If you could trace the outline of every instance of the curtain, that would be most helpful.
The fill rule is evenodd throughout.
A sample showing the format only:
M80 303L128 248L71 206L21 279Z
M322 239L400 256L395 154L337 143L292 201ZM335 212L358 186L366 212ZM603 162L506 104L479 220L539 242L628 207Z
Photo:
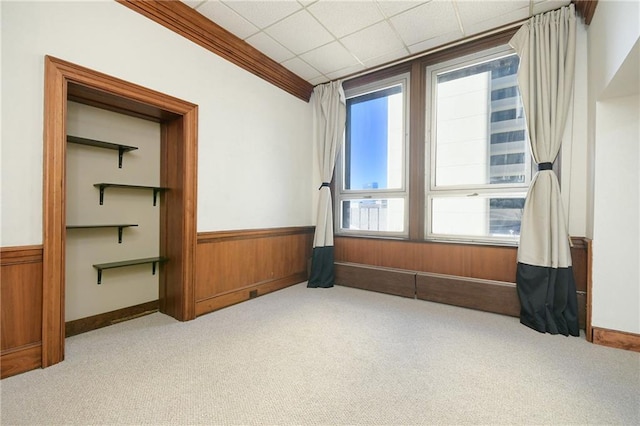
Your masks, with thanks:
M313 288L328 288L333 286L335 281L334 270L333 221L333 213L330 186L336 160L342 145L346 120L346 100L341 81L335 81L323 85L315 86L313 94L314 118L314 135L318 151L319 167L322 183L319 189L319 199L310 275L307 286Z
M516 280L517 290L521 305L520 323L540 332L579 336L576 292L571 260L569 237L566 227L558 179L552 167L560 148L572 94L575 66L576 23L574 5L566 7L530 18L509 41L520 57L518 79L530 140L530 146L533 158L538 165L538 171L532 180L525 202L522 218Z

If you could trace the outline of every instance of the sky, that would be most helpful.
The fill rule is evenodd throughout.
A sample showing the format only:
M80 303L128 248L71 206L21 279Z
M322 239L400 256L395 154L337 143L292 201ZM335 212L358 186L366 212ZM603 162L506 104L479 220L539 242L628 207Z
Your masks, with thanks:
M350 121L349 125L351 150L350 162L347 166L347 170L350 170L351 181L347 188L356 190L370 188L375 184L380 188L385 188L387 184L387 163L388 101L386 96L350 105Z

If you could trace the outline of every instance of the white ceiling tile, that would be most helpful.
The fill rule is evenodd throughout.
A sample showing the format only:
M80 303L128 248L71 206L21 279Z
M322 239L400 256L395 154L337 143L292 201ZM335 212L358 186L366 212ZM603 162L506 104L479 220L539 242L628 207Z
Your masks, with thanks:
M277 41L290 50L297 54L306 52L333 41L334 37L317 22L306 10L302 10L270 27L265 31Z
M206 0L183 0L183 4L184 3L193 8L197 8L199 6L204 3L206 3Z
M306 9L313 15L335 36L339 38L357 31L384 19L384 18L374 0L368 0L364 1L318 1Z
M410 9L419 6L427 1L409 0L378 0L379 7L385 15L387 17L391 17Z
M272 24L292 14L303 7L301 4L295 1L269 0L258 0L244 1L224 0L223 2L251 22L261 29L263 29Z
M342 38L341 41L354 55L362 61L364 61L403 49L405 47L396 34L386 21L379 23L358 32Z
M301 59L302 59L324 74L332 72L359 64L356 58L344 48L341 44L336 41L323 46L301 55Z
M356 73L364 70L366 68L362 65L357 65L355 66L349 67L326 75L329 79L334 80L342 78L348 75Z
M458 0L456 3L463 28L466 34L467 27L477 23L491 19L497 19L502 22L501 17L505 16L517 11L521 11L527 16L529 13L530 0L507 0L493 1L489 2L480 0Z
M398 61L410 55L421 53L462 38L526 19L531 13L538 14L567 5L572 0L192 0L183 0L191 7L313 84L319 84L330 79L335 79L370 68Z
M257 27L242 17L233 10L218 1L208 1L196 10L212 21L224 28L238 37L243 39L259 31Z
M321 73L305 62L299 58L295 57L282 63L283 67L284 66L295 74L308 81L315 78L321 76Z
M308 81L311 84L315 86L316 85L325 83L329 81L329 78L324 76L320 76L320 77L315 78Z
M546 12L551 10L558 9L569 4L571 0L534 0L533 9L533 15Z
M460 32L456 14L452 2L448 1L431 1L420 6L409 10L390 19L393 25L400 35L406 45L411 45L437 36L443 33L449 33L455 31Z
M264 32L260 32L246 39L247 42L260 51L272 59L279 63L292 58L295 56L294 54L277 42Z
M384 64L390 63L397 60L404 58L408 56L408 52L406 48L403 49L364 61L365 68L372 68Z
M454 41L460 39L460 31L452 32L434 37L409 46L410 54L416 54L421 53L446 44Z
M463 25L465 32L465 36L476 34L525 19L529 18L529 8L525 7L506 14L497 16L486 20L468 25Z

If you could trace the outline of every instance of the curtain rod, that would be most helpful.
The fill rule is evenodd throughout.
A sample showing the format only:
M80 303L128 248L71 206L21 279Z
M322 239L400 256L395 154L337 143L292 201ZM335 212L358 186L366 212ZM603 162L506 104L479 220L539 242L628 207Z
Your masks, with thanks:
M339 79L343 81L366 75L380 70L417 59L440 51L454 47L492 35L520 26L527 22L531 18L530 17L496 28L445 44L398 60L383 64L358 72L347 75Z

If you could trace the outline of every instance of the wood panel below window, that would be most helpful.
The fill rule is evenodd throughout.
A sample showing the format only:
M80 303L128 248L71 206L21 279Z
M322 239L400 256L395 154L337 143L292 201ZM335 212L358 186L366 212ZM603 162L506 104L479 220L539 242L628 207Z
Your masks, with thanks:
M518 317L521 312L515 284L517 257L517 247L472 245L346 237L336 237L336 280L337 284L464 307ZM586 329L586 322L589 241L582 238L572 238L572 254L574 275L576 282L580 327ZM410 294L408 280L410 276L414 281L414 293Z

